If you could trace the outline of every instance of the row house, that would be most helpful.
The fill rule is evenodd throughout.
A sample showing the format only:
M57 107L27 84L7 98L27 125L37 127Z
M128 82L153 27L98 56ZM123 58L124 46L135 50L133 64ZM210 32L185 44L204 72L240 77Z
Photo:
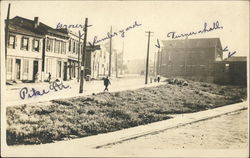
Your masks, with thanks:
M9 32L8 47L6 71L6 75L7 80L28 82L41 81L47 81L50 75L51 80L59 79L60 80L69 80L78 78L80 73L79 65L81 62L83 46L82 42L79 43L79 37L71 31L66 29L55 29L39 21L38 17L36 17L32 20L17 16L9 20ZM99 46L91 47L86 45L85 74L85 75L94 76L91 78L96 78L99 76L108 74L108 65L109 59L108 53L105 49L101 50Z
M19 57L22 53L23 61L22 58L19 62L16 58L14 72L15 70L16 75L11 78L7 76L7 80L21 80L28 81L32 80L41 81L47 80L50 73L52 79L62 79L66 80L67 78L67 51L66 51L68 35L60 32L40 22L39 21L38 17L35 17L34 20L31 20L17 16L10 20L10 33L13 31L12 27L19 31L24 32L24 30L27 32L32 32L36 36L32 38L30 36L22 37L21 42L21 53L15 52L11 53L9 48L7 56L14 55L12 56ZM13 40L13 36L10 34L8 42L10 44ZM29 58L32 57L32 60L29 62L25 61L24 58ZM20 71L23 67L23 73L21 73L19 78L19 64L20 66ZM18 40L21 36L16 36L17 43L18 45ZM28 78L23 74L28 72ZM30 67L28 64L33 60L33 65L32 62ZM30 52L38 52L35 55ZM6 66L9 67L8 61ZM6 73L8 74L9 69ZM29 68L27 68L27 64Z
M42 47L43 37L38 31L24 27L25 23L25 21L21 20L17 22L16 19L12 19L9 23L9 38L7 44L8 54L7 54L6 77L7 80L21 81L21 80L25 81L29 81L42 80L41 76L42 70Z
M67 66L68 68L67 77L68 75L67 79L71 80L73 79L77 79L80 74L80 69L79 69L82 57L80 52L82 52L83 48L83 37L79 43L79 36L70 30L68 29L57 29L57 31L59 31L63 33L68 35L67 50L67 56L68 62Z

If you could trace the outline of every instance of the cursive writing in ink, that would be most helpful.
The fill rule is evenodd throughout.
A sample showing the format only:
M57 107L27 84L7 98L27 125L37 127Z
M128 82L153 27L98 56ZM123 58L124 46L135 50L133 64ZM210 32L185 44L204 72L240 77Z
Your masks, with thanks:
M183 37L188 37L194 35L205 33L215 30L219 29L223 29L223 26L220 26L220 25L219 21L213 22L213 25L210 27L208 27L208 25L205 21L203 28L203 29L196 31L192 31L188 33L184 33L178 34L175 32L169 32L167 35L168 39L169 38L175 39Z
M120 31L109 33L111 32L107 32L107 35L105 37L98 39L97 35L96 37L95 35L93 41L92 45L90 42L90 46L91 45L95 46L94 45L109 39L119 35L121 35L122 39L123 38L125 37L125 33L130 30L136 28L134 27L138 27L142 25L143 24L138 24L136 20L133 25L129 26L124 29L118 30Z
M42 96L51 92L49 91L53 91L52 90L56 92L57 91L65 89L70 88L69 84L68 86L63 85L62 81L59 85L56 81L53 82L51 82L51 83L48 88L49 89L38 90L34 88L28 89L27 87L23 87L20 91L19 94L20 98L24 100L24 99L31 98L37 96Z

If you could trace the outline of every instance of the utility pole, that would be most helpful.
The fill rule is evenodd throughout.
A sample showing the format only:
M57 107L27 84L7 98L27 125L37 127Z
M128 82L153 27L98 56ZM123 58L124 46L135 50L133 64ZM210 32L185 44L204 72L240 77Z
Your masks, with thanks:
M154 67L153 71L154 73L154 78L156 75L156 60L157 52L155 52L154 55Z
M10 10L11 4L9 3L8 7L7 16L5 28L5 64L6 62L5 66L7 66L7 50L9 39L9 20Z
M79 33L79 37L78 50L77 49L78 53L78 73L77 82L79 82L80 76L79 78L80 72L80 57L82 50L80 48L81 44L79 43L81 43L81 39L84 34L81 34L80 30ZM80 50L81 50L81 51L80 52Z
M111 65L112 51L112 27L111 25L110 36L111 34L110 41L110 46L109 59L109 68L108 75L110 78L111 74Z
M149 53L150 39L150 34L154 32L149 31L145 32L148 34L148 42L147 51L146 64L146 72L145 76L146 74L145 79L145 84L147 84L148 80L148 72L149 58Z
M159 63L160 58L159 60L160 54L159 56L160 51L158 49L157 56L157 61L156 66L157 64L156 69L156 75L159 75L159 67L160 61Z
M123 75L123 63L124 49L124 37L123 40L122 50L121 59L122 57L121 62L121 69L120 74Z
M116 78L118 78L118 61L116 60L118 60L117 56L117 52L115 52L116 64L115 62L116 72Z
M88 18L85 18L85 22L84 33L84 40L82 54L81 70L80 86L79 93L83 93L84 75L84 70L85 72L84 67L86 56L86 48L87 34Z

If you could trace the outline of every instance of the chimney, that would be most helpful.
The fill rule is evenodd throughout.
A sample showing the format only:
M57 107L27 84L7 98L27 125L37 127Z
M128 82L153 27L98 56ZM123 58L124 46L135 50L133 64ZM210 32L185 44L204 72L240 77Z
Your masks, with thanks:
M34 28L37 28L39 25L39 18L38 17L34 17Z

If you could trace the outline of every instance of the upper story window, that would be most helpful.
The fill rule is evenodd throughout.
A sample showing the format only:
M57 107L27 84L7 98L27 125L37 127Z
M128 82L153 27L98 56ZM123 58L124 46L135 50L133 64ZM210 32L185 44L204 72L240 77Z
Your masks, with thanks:
M53 39L48 38L47 40L46 47L46 51L52 52L53 50Z
M62 54L66 54L66 42L62 41L61 44L61 52Z
M77 52L76 51L76 42L74 40L73 45L73 53Z
M71 50L71 38L69 41L69 53Z
M60 41L59 40L55 40L55 47L54 52L56 53L60 53Z
M38 52L39 52L39 47L40 43L38 39L34 39L33 41L33 45L32 50Z
M8 46L11 48L15 48L16 44L16 37L14 35L10 35L9 38L8 42Z
M21 49L27 50L28 52L29 44L29 38L25 37L22 37L21 44Z

